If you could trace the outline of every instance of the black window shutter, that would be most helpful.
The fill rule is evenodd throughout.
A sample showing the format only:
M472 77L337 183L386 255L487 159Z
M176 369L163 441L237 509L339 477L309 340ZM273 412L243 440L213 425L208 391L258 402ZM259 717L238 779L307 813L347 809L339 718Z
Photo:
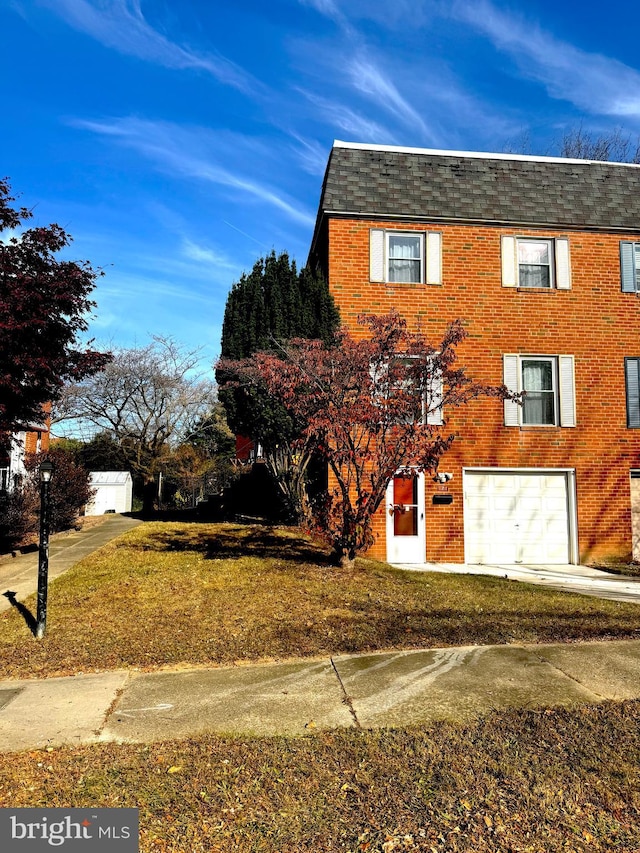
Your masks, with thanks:
M625 358L626 388L627 418L627 426L630 428L640 428L640 358Z

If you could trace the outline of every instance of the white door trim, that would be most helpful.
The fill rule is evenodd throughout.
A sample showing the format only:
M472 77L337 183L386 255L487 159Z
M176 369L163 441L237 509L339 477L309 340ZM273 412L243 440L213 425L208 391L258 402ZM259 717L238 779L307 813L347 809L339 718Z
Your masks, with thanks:
M578 529L577 510L576 475L575 468L542 468L479 466L462 467L463 485L465 473L481 472L485 473L506 474L564 474L566 478L568 507L567 505L569 543L569 563L579 565ZM465 562L467 562L466 514L463 506L463 517L465 521Z
M426 560L426 529L425 506L425 477L424 472L414 472L417 479L417 536L395 536L394 531L393 496L394 478L403 471L412 470L410 465L398 470L391 479L387 487L385 498L386 532L386 547L387 561L392 563L423 564Z

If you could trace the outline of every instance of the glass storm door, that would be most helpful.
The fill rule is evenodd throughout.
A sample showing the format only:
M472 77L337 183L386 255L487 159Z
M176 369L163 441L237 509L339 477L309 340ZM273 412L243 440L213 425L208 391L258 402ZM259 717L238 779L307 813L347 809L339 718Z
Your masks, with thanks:
M425 528L425 501L424 474L409 470L397 472L389 484L386 498L387 520L387 561L394 563L406 563L411 564L424 563L426 559Z

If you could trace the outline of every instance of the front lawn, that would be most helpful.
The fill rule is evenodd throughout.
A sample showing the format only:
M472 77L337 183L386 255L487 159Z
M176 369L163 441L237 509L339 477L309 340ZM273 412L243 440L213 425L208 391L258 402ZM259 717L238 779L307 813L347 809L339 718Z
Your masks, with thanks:
M154 523L144 524L100 550L50 585L46 638L37 642L28 630L22 615L14 608L0 615L0 677L31 677L130 667L153 668L183 664L227 664L237 661L337 654L386 649L636 637L640 636L640 606L568 594L497 578L398 571L374 561L359 560L352 571L330 566L326 551L293 529L233 524ZM35 595L25 603L35 613Z
M303 738L227 739L213 736L153 745L109 744L0 755L0 807L140 807L140 853L319 853L406 853L637 853L640 834L640 702L538 711L514 710L494 713L467 725L444 723L404 730L322 732Z
M612 574L636 577L640 577L640 563L635 561L629 562L610 561L606 562L599 562L595 561L588 564L592 567Z

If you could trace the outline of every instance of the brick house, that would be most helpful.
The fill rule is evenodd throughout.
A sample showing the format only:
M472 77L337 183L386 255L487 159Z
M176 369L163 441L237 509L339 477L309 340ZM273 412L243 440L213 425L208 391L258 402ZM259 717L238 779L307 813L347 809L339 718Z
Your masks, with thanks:
M460 434L439 468L453 477L442 483L421 474L392 481L374 526L377 539L371 555L401 563L439 562L561 564L640 555L640 269L640 166L553 158L438 151L336 142L329 157L309 260L323 271L345 324L356 334L364 334L357 315L395 310L436 341L450 320L461 317L470 334L459 350L460 362L474 379L527 392L523 406L485 398L444 414L447 430Z
M25 464L25 459L29 455L48 450L50 445L49 420L49 414L45 411L43 422L24 425L23 429L12 434L8 450L3 452L0 447L0 492L11 491L17 486L26 473Z

